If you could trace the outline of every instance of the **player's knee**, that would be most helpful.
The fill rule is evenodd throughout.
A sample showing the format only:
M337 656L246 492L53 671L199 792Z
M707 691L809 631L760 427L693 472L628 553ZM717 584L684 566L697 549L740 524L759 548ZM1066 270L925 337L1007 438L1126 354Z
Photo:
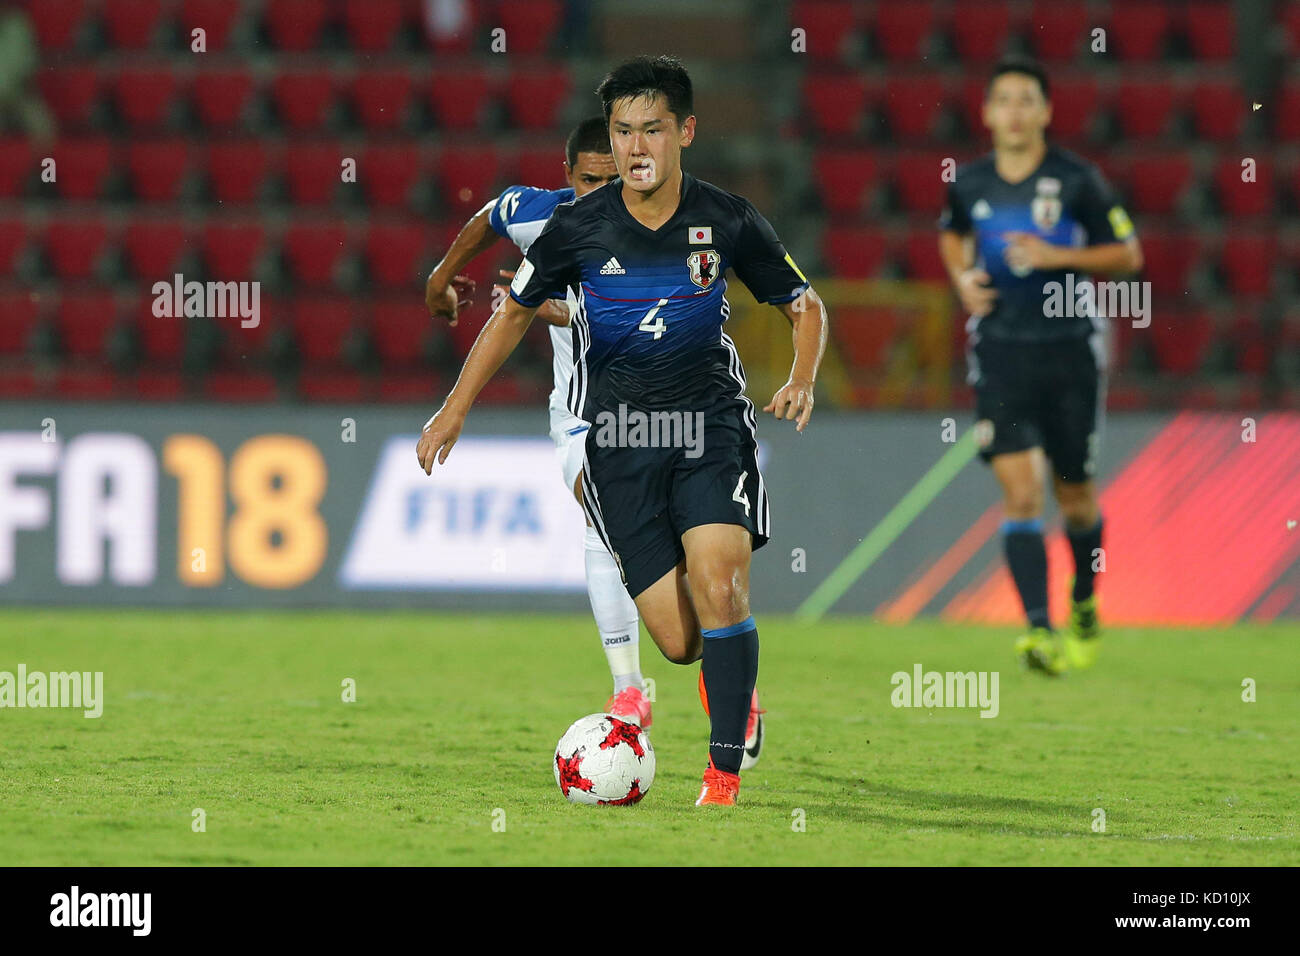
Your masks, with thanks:
M705 575L695 588L697 601L702 601L707 608L709 617L716 620L741 620L748 615L748 592L742 580L739 568L729 567L719 569L714 573Z
M1041 514L1043 506L1043 495L1041 489L1036 488L1031 484L1007 489L1004 494L1004 507L1008 518L1016 519L1027 519L1037 517Z
M1096 523L1098 511L1097 506L1090 496L1081 494L1073 496L1061 496L1058 501L1062 516L1068 527L1081 529L1090 527Z

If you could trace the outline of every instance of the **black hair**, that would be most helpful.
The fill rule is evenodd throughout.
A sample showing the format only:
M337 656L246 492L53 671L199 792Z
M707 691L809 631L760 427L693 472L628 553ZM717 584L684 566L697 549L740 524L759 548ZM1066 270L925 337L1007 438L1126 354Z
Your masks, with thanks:
M1040 62L1029 57L1018 55L1008 55L999 60L994 67L986 88L986 97L994 82L1002 75L1012 73L1027 75L1037 80L1045 100L1050 100L1050 86L1046 71Z
M566 159L571 170L576 165L578 153L586 152L612 154L607 121L601 117L596 116L585 119L571 131L566 142Z
M691 80L685 68L677 58L665 55L654 57L641 56L626 61L606 75L596 91L602 102L606 124L609 120L614 102L625 97L652 97L661 94L665 97L669 111L673 113L680 127L693 112L693 93Z

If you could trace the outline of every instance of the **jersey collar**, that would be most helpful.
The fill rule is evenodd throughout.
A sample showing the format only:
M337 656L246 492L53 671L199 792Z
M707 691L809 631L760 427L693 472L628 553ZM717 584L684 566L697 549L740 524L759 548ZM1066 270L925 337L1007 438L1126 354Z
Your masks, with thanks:
M657 237L665 235L671 226L678 221L687 206L687 202L695 183L695 179L688 171L682 170L681 189L678 206L670 218L662 225L656 229L651 229L647 227L634 217L627 208L622 195L621 185L615 192L615 201L621 216L631 228L648 237Z

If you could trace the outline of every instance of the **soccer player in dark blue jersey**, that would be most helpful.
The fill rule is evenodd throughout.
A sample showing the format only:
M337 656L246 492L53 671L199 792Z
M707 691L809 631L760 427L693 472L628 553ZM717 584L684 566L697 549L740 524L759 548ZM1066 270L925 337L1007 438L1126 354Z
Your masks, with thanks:
M743 365L723 325L729 313L724 273L730 267L758 299L780 308L794 327L794 360L791 375L763 410L805 429L813 409L813 389L827 337L826 310L767 222L748 201L692 177L681 169L681 151L692 143L696 129L690 77L676 59L639 57L608 74L599 89L621 182L557 207L514 277L510 297L490 319L475 344L449 397L424 428L416 453L427 474L453 448L475 397L521 339L538 306L567 287L577 289L578 307L573 324L574 366L568 397L570 411L589 424L582 475L583 506L616 560L652 638L668 660L685 665L701 659L702 695L710 715L709 762L697 804L735 804L749 724L753 723L759 642L748 596L750 556L770 535L768 494L757 463L755 407L746 397Z
M1051 674L1092 665L1099 645L1093 568L1102 543L1102 522L1094 481L1104 403L1106 359L1105 325L1089 275L1125 275L1141 269L1142 254L1130 220L1102 175L1090 162L1045 141L1051 114L1048 78L1040 65L1024 58L1009 58L998 63L987 90L982 116L992 135L993 153L957 169L940 223L940 253L964 308L968 311L968 360L977 403L976 439L1003 492L1005 520L1002 526L1005 556L1031 628L1015 645L1027 666ZM1071 597L1071 633L1062 640L1052 628L1048 611L1047 562L1042 532L1045 479L1049 470L1076 568ZM1061 310L1062 293L1071 298Z

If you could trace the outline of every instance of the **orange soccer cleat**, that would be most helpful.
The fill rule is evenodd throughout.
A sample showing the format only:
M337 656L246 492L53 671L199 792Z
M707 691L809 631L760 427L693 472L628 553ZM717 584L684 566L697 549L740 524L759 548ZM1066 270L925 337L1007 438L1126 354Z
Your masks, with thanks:
M709 765L704 773L701 791L695 803L696 806L712 805L729 806L735 805L740 785L740 779L738 775L716 769L710 757Z
M757 691L755 688L751 701L751 707L746 728L745 751L742 759L741 770L747 770L753 767L758 761L762 751L764 740L764 724L762 715L766 712L760 705ZM699 694L705 713L709 714L708 698L703 675L701 670L698 683Z
M644 730L649 730L652 723L652 712L651 703L639 687L628 687L607 700L605 711L628 722L636 724Z

